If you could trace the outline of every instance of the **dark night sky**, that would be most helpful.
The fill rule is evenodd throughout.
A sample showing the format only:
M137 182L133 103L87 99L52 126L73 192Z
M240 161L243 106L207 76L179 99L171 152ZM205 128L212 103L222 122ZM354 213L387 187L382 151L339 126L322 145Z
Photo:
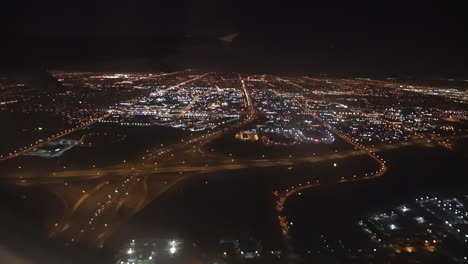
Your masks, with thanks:
M297 73L314 72L358 73L369 72L392 74L402 73L431 74L462 76L467 72L467 20L460 0L458 5L445 1L433 5L429 2L410 1L401 4L394 1L377 1L365 3L343 3L336 1L322 1L306 5L298 1L273 1L263 2L242 0L236 1L196 1L96 1L92 2L44 1L7 3L5 7L6 13L2 18L4 48L2 48L5 69L43 66L50 67L85 67L121 70L161 69L172 70L187 67L226 70L293 72ZM224 46L216 38L234 32L241 32L230 46Z

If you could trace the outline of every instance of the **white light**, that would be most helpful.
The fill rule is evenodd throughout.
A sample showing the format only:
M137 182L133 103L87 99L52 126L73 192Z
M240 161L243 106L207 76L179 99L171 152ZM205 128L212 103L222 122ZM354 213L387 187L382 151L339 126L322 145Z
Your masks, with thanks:
M176 249L173 245L169 250L171 254L175 254L176 250Z

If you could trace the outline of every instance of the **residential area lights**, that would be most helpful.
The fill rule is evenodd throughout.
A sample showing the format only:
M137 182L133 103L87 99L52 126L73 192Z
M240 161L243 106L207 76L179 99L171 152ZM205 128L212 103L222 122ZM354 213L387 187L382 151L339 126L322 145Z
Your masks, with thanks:
M122 199L130 201L135 190L129 187L137 182L146 183L146 179L142 175L150 169L153 174L166 170L183 177L194 168L203 172L214 171L221 168L235 169L259 166L276 166L287 164L288 169L294 168L291 164L297 160L311 161L320 159L319 151L311 157L304 158L289 150L300 146L326 146L336 151L327 161L330 170L341 171L344 163L338 160L346 154L334 148L335 144L351 145L353 153L357 155L364 154L377 164L377 169L339 174L338 183L355 182L380 177L386 173L388 164L378 152L404 145L420 143L452 149L455 141L465 136L461 120L467 120L468 112L459 105L466 102L466 92L442 88L403 84L395 81L381 81L366 79L352 79L297 77L284 77L229 74L225 77L216 73L194 74L177 73L160 75L144 73L123 74L109 73L102 74L61 72L53 74L80 103L61 103L60 111L47 107L48 111L64 116L68 128L56 129L40 124L35 132L37 136L29 144L0 155L0 160L10 159L28 153L41 146L77 132L86 131L98 122L105 126L132 126L142 130L154 127L171 127L171 131L182 130L185 136L175 144L159 143L153 147L147 147L143 153L133 160L125 156L118 159L118 167L105 168L97 163L92 165L87 172L97 179L110 176L109 170L125 172L125 176L103 182L112 187L84 218L83 223L73 224L75 232L69 241L78 242L97 229L109 231L115 226L106 217L123 204ZM280 160L268 152L259 152L253 161L236 154L218 155L218 150L208 145L213 140L232 133L244 144L261 144L266 148L283 148L288 150ZM287 235L293 225L283 213L287 199L296 194L303 196L305 190L319 187L321 183L314 177L279 189L274 193L278 218L283 234ZM102 95L101 90L115 93L115 99L97 106L89 104L82 98L91 93ZM435 206L459 217L465 217L452 204L435 199L430 206ZM78 206L95 193L98 187L79 187ZM164 244L164 249L172 255L180 251L177 240ZM65 220L54 226L55 230L70 230L71 223ZM59 178L69 171L68 165L61 171L50 172L52 177ZM446 229L459 233L453 220L447 220ZM395 231L402 227L398 223L387 223L384 227ZM398 213L410 214L414 208L409 206L400 207ZM14 170L22 172L28 169L26 164L19 164ZM160 186L171 186L172 182L164 178ZM429 206L425 201L430 198L415 201L422 206ZM422 216L414 221L426 223L429 219ZM18 104L1 104L8 109ZM186 155L198 156L189 160ZM428 240L428 248L432 245L432 240ZM204 178L200 183L209 184ZM168 169L170 162L176 165ZM65 182L66 189L72 188ZM135 249L129 248L130 255Z

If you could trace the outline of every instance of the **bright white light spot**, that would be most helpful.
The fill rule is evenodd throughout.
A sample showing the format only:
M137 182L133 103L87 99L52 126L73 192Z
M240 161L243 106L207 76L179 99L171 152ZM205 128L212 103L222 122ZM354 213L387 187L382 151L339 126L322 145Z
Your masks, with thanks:
M176 250L177 249L173 246L172 246L169 251L170 251L171 254L175 254Z

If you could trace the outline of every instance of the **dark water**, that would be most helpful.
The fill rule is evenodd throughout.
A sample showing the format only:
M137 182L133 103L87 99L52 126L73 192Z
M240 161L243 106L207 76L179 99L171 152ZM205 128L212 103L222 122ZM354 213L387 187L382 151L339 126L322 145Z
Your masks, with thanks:
M468 193L467 166L468 160L459 152L454 152L439 148L432 148L412 147L399 150L388 151L382 155L388 162L389 171L382 178L354 184L344 184L319 188L305 192L300 196L293 196L288 200L285 213L294 224L293 239L299 248L306 249L313 238L319 235L324 234L335 239L344 239L350 243L360 240L356 231L356 223L358 219L374 211L384 210L389 206L399 205L422 196L450 196Z

